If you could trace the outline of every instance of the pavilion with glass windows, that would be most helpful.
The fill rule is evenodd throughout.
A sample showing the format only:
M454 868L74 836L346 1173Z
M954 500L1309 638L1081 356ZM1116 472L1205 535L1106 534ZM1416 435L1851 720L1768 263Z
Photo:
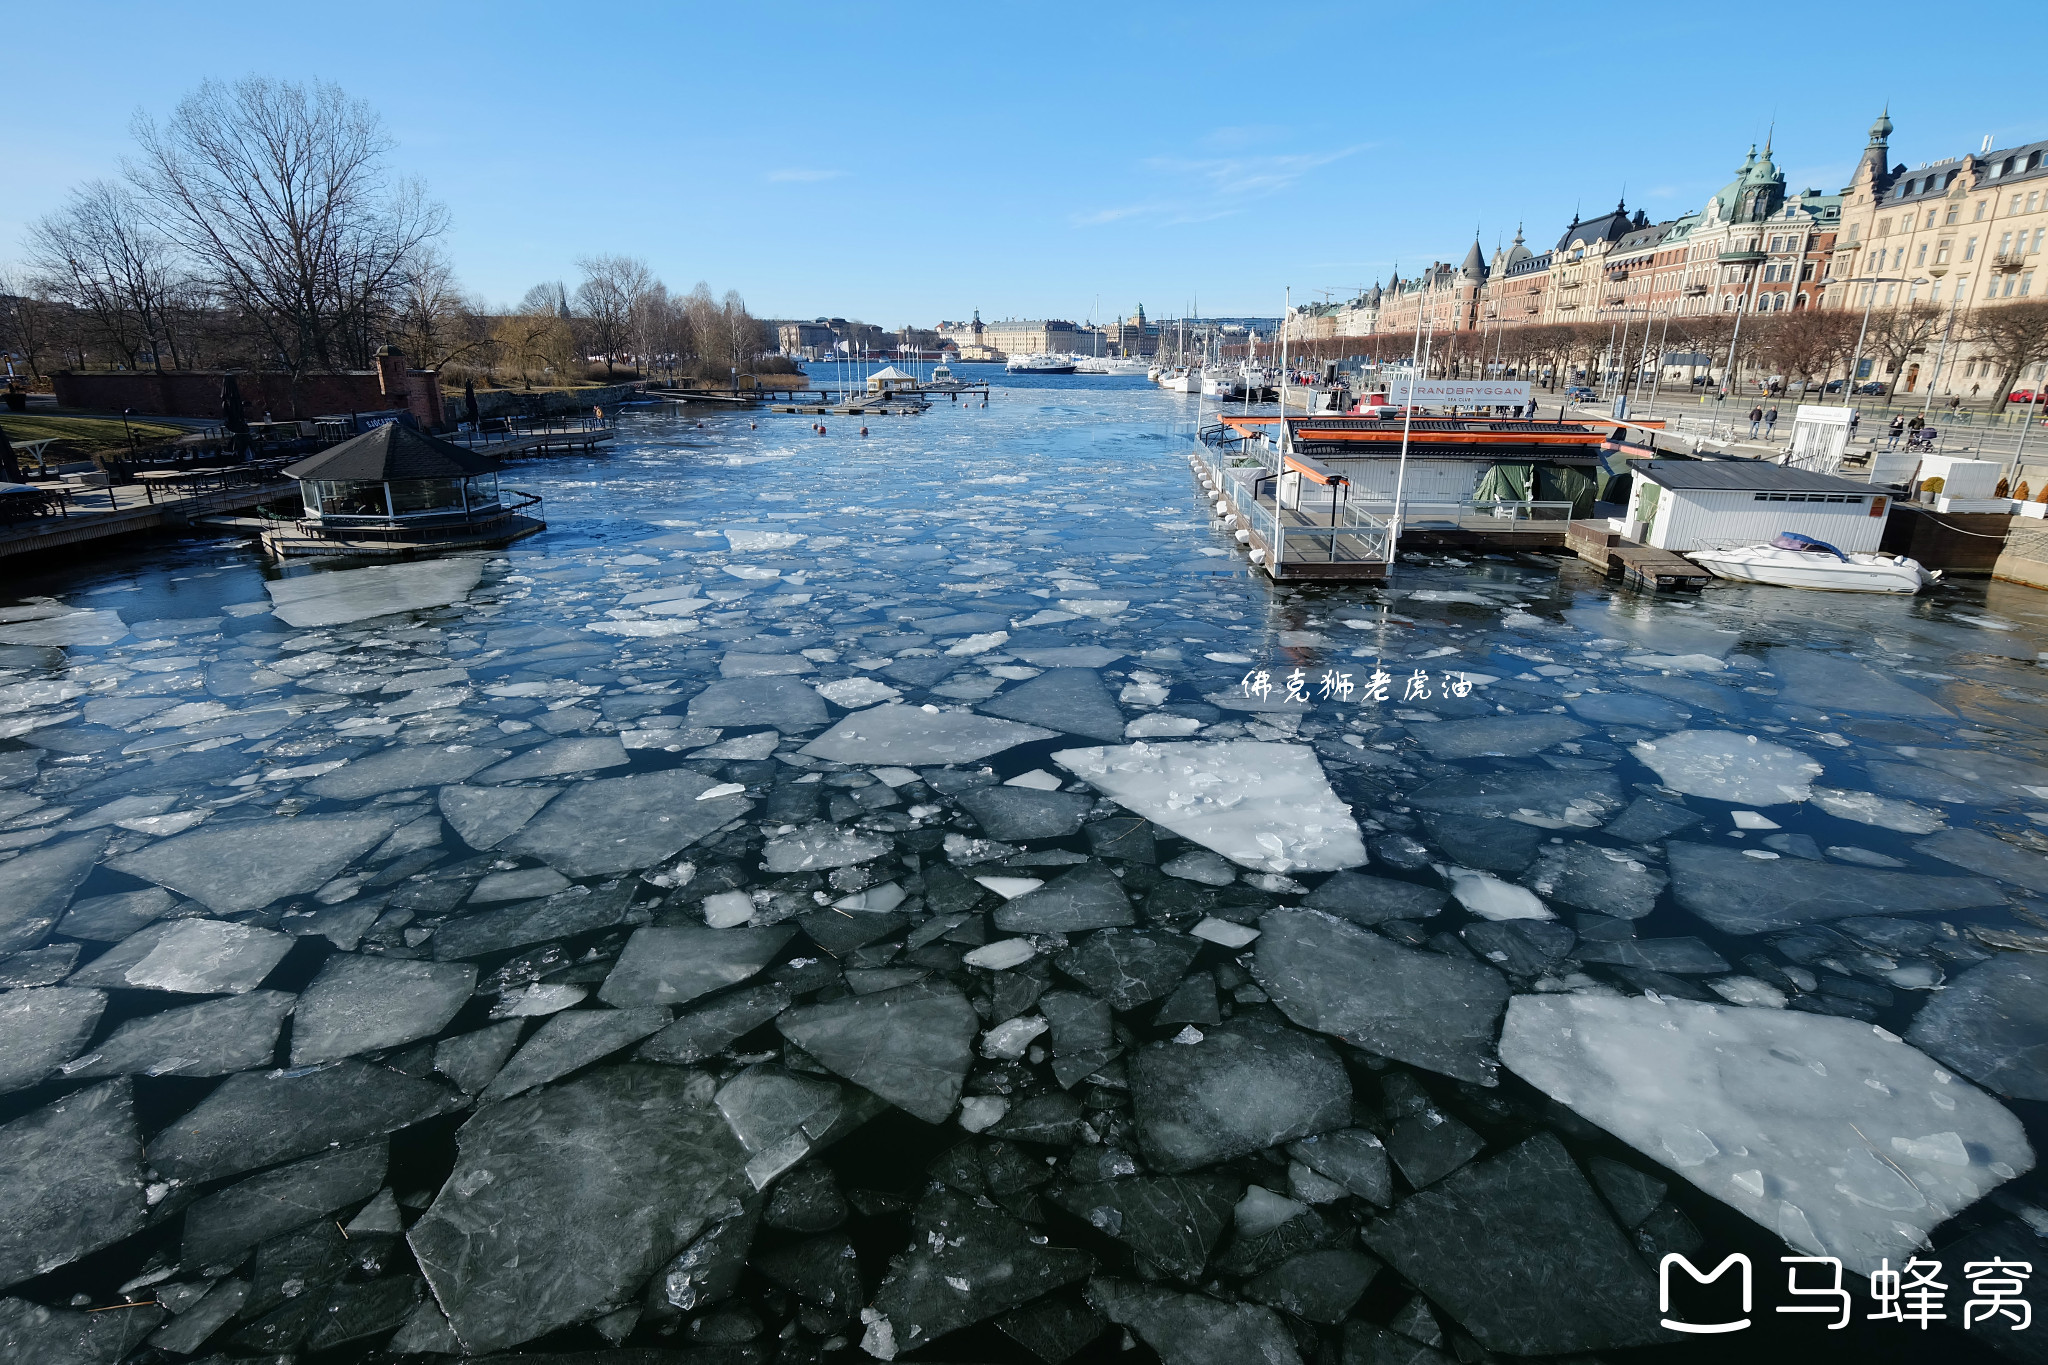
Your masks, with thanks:
M304 514L265 531L265 548L277 555L340 554L397 554L420 550L499 544L543 530L538 496L499 488L499 461L399 422L389 422L288 467L283 472L299 483Z

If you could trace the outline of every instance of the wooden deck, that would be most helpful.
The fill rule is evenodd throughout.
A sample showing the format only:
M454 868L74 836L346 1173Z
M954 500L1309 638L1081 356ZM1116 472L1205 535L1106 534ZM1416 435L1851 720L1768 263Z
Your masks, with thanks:
M255 485L208 490L176 497L159 494L151 501L142 487L126 485L88 492L75 501L67 516L33 518L0 526L0 557L32 554L170 527L190 526L210 516L247 511L268 503L299 498L297 483L275 478Z
M1619 577L1627 586L1650 592L1696 592L1703 589L1712 576L1709 572L1674 552L1649 547L1626 539L1610 529L1604 520L1582 520L1569 523L1565 544L1579 558L1602 569L1609 577Z

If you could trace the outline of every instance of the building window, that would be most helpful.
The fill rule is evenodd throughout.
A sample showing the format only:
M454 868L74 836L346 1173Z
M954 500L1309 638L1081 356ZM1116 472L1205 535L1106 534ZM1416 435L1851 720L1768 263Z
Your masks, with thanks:
M2009 214L2019 214L2022 200L2020 195L2016 193L2012 197L2009 210Z
M2044 235L2048 235L2048 229L2037 229L2034 234L2030 251L2039 252L2043 245Z
M1857 243L1860 231L1860 222L1850 224L1847 240L1847 245L1853 245Z
M1876 226L1876 236L1883 237L1890 235L1892 223L1892 218L1879 219Z
M1916 268L1923 266L1927 263L1928 245L1923 243L1919 248L1915 261ZM1946 251L1946 243L1942 243L1942 253L1937 257L1937 261L1945 260Z
M2029 213L2034 212L2036 209L2039 196L2039 191L2027 193L2025 211Z
M2009 253L2012 234L2008 232L2001 235L1998 251L1998 255L2005 255Z
M2030 294L2033 272L2029 271L2023 273L2020 277L2018 292L2020 297L2026 297Z
M1965 263L1973 260L1978 238L1973 236L1968 238L1962 259Z
M1974 221L1979 221L1983 220L1986 214L1989 202L1988 200L1978 200L1975 206Z

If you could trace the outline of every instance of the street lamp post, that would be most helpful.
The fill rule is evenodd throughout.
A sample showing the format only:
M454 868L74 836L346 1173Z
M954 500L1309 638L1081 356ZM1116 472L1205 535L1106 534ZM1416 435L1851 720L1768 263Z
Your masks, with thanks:
M1848 400L1856 385L1864 341L1867 335L1867 328L1875 298L1875 285L1879 283L1920 283L1920 280L1910 280L1903 277L1853 276L1842 281L1846 283L1866 283L1871 286L1866 301L1866 306L1845 385L1844 405L1848 406Z
M1941 376L1947 347L1952 333L1954 320L1962 289L1960 280L1958 286L1952 295L1951 306L1938 352L1934 370L1923 401L1923 421L1931 405L1932 396ZM1947 267L1942 265L1928 267L1928 273L1938 282L1947 272Z

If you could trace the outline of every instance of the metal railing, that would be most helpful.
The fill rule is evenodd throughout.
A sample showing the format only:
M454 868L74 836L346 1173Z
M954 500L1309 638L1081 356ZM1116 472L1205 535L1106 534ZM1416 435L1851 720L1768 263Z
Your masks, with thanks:
M1346 497L1287 509L1280 508L1270 492L1265 503L1257 496L1260 483L1279 478L1279 453L1267 442L1202 441L1195 449L1217 483L1231 490L1230 503L1248 524L1247 528L1264 541L1276 570L1287 563L1378 563L1386 560L1391 528L1386 518Z
M484 419L477 430L461 431L444 438L476 451L495 445L540 438L582 436L615 429L616 418L588 416L554 416L550 417L509 417Z
M1414 529L1455 529L1496 534L1517 534L1558 533L1573 517L1573 504L1567 501L1500 499L1443 500L1403 498L1400 521L1404 531ZM1391 518L1394 509L1391 500L1375 500L1367 504L1374 514Z
M392 544L415 542L424 543L446 540L449 531L462 531L467 538L482 534L520 517L527 509L539 507L544 502L541 495L520 490L506 490L512 499L485 515L439 517L411 524L369 521L361 524L304 517L278 519L293 525L302 535L316 539L364 541Z

